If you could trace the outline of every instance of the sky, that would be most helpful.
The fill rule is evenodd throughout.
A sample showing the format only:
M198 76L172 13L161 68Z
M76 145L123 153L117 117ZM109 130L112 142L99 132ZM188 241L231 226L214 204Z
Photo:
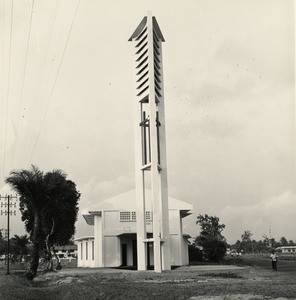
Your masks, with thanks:
M259 240L265 234L279 240L282 236L295 241L296 190L295 185L295 10L293 1L269 0L167 0L159 1L113 0L107 1L85 0L20 0L16 1L0 0L0 106L1 129L0 134L0 191L2 195L9 192L3 181L12 169L29 168L32 163L45 171L62 168L75 183L82 195L79 206L81 210L113 196L134 188L134 81L133 44L127 41L148 10L155 16L165 39L163 46L164 91L169 195L192 204L194 208L193 214L184 219L184 232L196 236L200 229L195 223L197 214L216 215L226 227L223 233L229 243L235 243L246 229L252 231L254 239ZM93 229L86 224L80 215L76 224L76 236L91 234ZM19 212L12 219L12 233L24 234ZM5 227L5 217L0 215L0 229Z

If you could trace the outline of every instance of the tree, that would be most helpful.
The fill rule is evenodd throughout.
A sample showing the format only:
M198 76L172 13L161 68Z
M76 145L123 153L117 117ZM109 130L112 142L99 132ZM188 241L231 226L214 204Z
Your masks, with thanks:
M44 207L42 221L42 226L45 236L45 243L47 256L48 260L47 269L51 270L53 268L52 257L52 253L55 253L54 249L54 245L66 245L75 233L75 229L74 225L77 219L78 207L78 202L80 195L76 190L76 186L72 181L66 180L66 176L61 170L54 170L54 171L45 175L45 180L50 190L51 197Z
M22 215L22 221L24 221L26 229L30 236L33 246L30 267L27 273L27 278L32 280L36 276L39 262L39 252L42 241L41 218L42 207L48 197L46 187L43 180L44 174L37 167L32 166L32 170L12 171L9 177L6 178L6 182L20 195L20 208Z
M29 243L29 237L28 239L27 235L17 236L19 235L14 235L14 236L11 240L14 249L15 255L19 255L20 256L19 261L22 262L23 254L25 254L27 251L27 246Z
M280 242L281 246L285 246L288 245L288 241L287 240L285 237L281 237L280 240Z
M189 260L190 264L198 262L203 260L202 250L194 244L189 244L188 248Z
M241 241L239 240L237 240L235 244L233 246L236 250L238 253L241 249Z
M242 242L247 242L251 241L251 239L253 235L250 230L246 230L241 236Z
M198 215L196 223L201 227L200 235L195 238L195 243L203 247L204 256L211 261L220 261L224 256L226 252L226 239L222 236L222 232L226 226L223 224L219 224L219 218L214 216L209 216L207 214L203 215Z
M244 251L245 253L248 252L254 252L253 242L252 237L253 235L251 231L250 230L245 230L241 236L242 241L241 243L241 247Z
M0 255L2 255L6 253L7 247L7 240L6 242L4 238L3 237L1 229L0 231Z
M264 240L263 239L264 243L268 244L268 246L270 249L273 248L272 239L267 236L267 234L263 234L262 236Z
M22 216L22 221L24 221L26 230L29 233L32 244L32 254L30 263L30 267L26 274L28 279L32 280L36 276L39 263L39 254L46 240L53 242L56 240L52 237L55 231L57 236L62 235L65 239L67 235L62 233L71 231L73 235L75 229L75 223L78 209L77 204L80 197L80 193L76 191L76 186L72 181L66 180L66 176L61 170L55 170L45 174L36 167L32 166L31 170L26 170L12 171L5 181L20 195L20 209ZM59 218L59 226L56 226L57 219L53 217L56 213ZM59 210L63 206L63 216ZM69 214L66 212L65 207L67 207Z

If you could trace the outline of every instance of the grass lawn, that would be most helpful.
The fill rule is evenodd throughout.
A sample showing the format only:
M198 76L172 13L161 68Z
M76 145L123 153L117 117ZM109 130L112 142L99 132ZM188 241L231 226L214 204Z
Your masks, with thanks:
M152 271L141 272L128 270L110 269L90 269L64 268L60 271L48 273L40 272L33 282L26 281L22 271L11 270L11 275L5 275L5 269L1 265L0 272L0 300L29 299L153 299L194 299L199 300L206 299L241 299L245 300L262 299L296 299L296 260L286 260L279 264L279 272L271 271L270 263L267 257L246 256L239 260L228 261L226 266L201 265L177 268L173 270L157 274ZM232 268L231 263L239 263L243 268Z

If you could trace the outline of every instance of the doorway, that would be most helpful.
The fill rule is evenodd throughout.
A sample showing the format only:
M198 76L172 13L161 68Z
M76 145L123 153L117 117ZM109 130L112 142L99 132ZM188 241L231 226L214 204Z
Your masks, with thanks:
M137 240L133 240L132 242L132 246L133 262L133 266L137 266Z
M127 244L121 244L121 256L122 266L127 266Z

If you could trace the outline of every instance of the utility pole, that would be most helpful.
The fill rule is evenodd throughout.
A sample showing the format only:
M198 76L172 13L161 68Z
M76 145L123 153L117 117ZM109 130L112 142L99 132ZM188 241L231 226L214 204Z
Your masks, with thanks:
M7 215L7 273L5 274L9 275L10 252L10 216L16 215L16 210L10 208L16 208L16 202L10 202L13 201L15 199L17 199L17 196L8 195L2 196L0 194L1 210L1 216L3 215ZM3 210L1 209L4 208Z
M250 231L251 244L252 248L252 252L254 255L254 251L253 240L252 236L253 236L252 232L254 228L254 226Z

